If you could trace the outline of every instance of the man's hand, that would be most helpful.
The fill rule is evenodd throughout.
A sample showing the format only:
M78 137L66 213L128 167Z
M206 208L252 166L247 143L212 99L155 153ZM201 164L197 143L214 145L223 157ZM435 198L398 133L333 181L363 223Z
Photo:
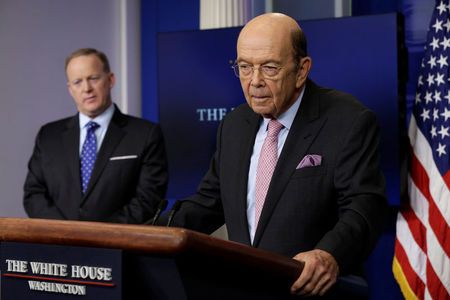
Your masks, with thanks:
M300 253L293 258L296 260L304 262L304 267L302 272L298 279L294 283L291 288L291 293L306 296L324 295L336 281L339 270L338 264L332 255L325 251L317 249Z

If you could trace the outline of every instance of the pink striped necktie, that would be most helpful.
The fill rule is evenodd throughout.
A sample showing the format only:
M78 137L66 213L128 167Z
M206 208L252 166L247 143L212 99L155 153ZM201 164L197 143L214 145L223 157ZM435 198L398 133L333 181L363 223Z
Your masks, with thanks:
M255 198L255 230L256 230L267 193L271 180L278 158L278 136L280 131L284 126L276 120L273 119L269 121L267 135L264 141L259 157L256 175Z

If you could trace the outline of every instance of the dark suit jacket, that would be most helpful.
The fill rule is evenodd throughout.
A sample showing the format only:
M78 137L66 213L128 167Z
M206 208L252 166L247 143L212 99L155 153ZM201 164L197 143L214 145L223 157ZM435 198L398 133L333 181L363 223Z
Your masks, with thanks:
M379 167L378 145L379 137L375 116L350 95L333 90L321 88L308 79L302 102L292 125L275 169L255 235L253 246L292 257L298 253L316 248L322 249L330 253L336 258L342 274L355 269L371 251L383 225L383 216L386 210L385 182ZM184 201L172 224L210 233L225 222L230 240L250 245L246 213L246 203L248 172L255 138L261 119L247 104L243 104L226 116L220 126L217 135L217 148L208 171L199 186L197 193ZM295 169L306 154L317 154L322 156L322 162L320 166Z
M24 186L24 207L30 217L37 218L102 221L125 223L141 223L152 217L161 198L165 196L168 178L167 163L163 138L160 127L147 121L122 114L116 107L97 157L86 194L82 196L80 179L79 128L79 119L78 115L44 125L38 133L34 150L28 166L28 173ZM134 158L116 159L125 156L138 156Z

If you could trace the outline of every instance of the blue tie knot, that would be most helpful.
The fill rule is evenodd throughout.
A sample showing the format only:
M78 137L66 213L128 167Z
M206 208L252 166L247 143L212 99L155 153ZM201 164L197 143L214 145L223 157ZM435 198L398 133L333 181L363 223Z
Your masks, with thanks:
M93 121L89 121L85 126L86 127L88 132L93 131L94 131L99 127L101 126L97 123Z

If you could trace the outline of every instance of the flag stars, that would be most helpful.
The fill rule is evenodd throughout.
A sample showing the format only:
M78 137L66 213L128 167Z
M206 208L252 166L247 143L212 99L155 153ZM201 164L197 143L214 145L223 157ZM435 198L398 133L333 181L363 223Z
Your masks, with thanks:
M445 84L445 82L443 78L444 78L444 74L437 73L436 75L435 82L436 80L436 84L439 88L440 84Z
M430 74L429 73L427 78L428 86L430 86L434 84L434 75Z
M439 44L442 45L444 48L444 50L447 50L445 49L450 48L450 38L448 38L444 37L444 40Z
M444 112L440 114L442 115L440 116L443 116L445 120L445 123L450 117L450 110L447 109L447 107L444 107Z
M437 136L437 131L436 133L437 128L433 125L432 125L430 133L432 137L433 138Z
M439 60L436 62L439 64L440 68L443 68L444 66L448 66L447 59L449 57L445 56L444 57L441 53Z
M427 91L425 97L426 104L428 104L428 103L433 101L432 98L432 93Z
M421 86L423 85L423 76L421 75L419 75L418 80L418 85Z
M433 51L437 49L438 47L439 49L439 39L434 37L433 36L433 41L429 44L433 49Z
M436 57L435 57L431 55L429 61L427 63L429 64L431 69L436 66Z
M430 110L426 109L425 108L420 116L422 117L422 121L424 122L428 119L430 119Z
M439 6L438 6L435 8L439 11L439 15L443 14L446 10L446 6L444 2L440 2Z
M442 155L446 155L448 153L445 151L446 145L444 144L439 143L438 146L439 147L435 150L438 152L438 156L441 157Z
M439 134L441 135L441 139L443 139L447 136L450 136L449 132L448 134L449 127L445 127L441 125L441 129L438 131L438 135Z
M450 32L450 19L447 19L446 23L443 25L446 29L447 32Z
M446 96L444 96L445 100L446 98L447 100L450 105L450 91L448 91Z
M420 93L416 93L415 100L415 102L416 104L421 102L421 100L420 95L421 97Z
M433 110L433 121L437 121L435 120L439 119L439 110L435 108Z
M437 103L441 101L442 100L441 97L441 92L437 91L436 90L433 97L435 102Z
M443 30L442 27L442 21L441 21L437 19L436 18L436 22L431 26L435 29L435 33L439 32L439 30Z

